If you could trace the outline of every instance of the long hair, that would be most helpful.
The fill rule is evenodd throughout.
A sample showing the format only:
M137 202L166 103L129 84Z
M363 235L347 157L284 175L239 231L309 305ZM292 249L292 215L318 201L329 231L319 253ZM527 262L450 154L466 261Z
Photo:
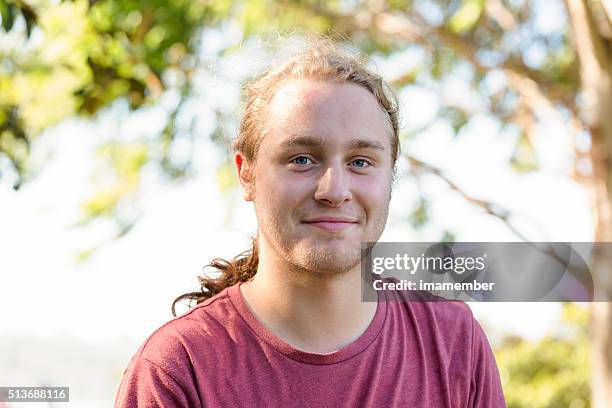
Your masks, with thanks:
M399 132L398 103L393 93L380 76L365 67L365 59L346 50L328 39L310 40L307 48L281 64L272 67L248 83L245 88L246 102L245 110L241 120L237 136L232 145L233 151L242 153L248 162L255 163L261 141L265 135L265 126L267 118L267 108L276 91L283 82L294 79L310 79L350 83L363 87L375 97L381 110L386 114L391 131L391 150L393 170L393 178L395 178L395 166L399 153ZM215 258L206 266L214 268L218 272L218 276L198 276L201 287L199 291L186 293L176 298L171 306L174 317L176 303L185 300L198 304L216 295L226 288L241 282L249 281L256 273L258 265L258 246L256 236L252 241L251 249L241 253L231 260Z

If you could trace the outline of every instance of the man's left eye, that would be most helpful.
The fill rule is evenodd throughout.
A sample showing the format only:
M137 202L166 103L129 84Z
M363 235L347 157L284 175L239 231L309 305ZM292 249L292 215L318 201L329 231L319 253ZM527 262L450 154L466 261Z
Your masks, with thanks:
M361 168L365 168L371 165L367 160L363 159L357 159L352 161L353 164L356 164L356 167Z

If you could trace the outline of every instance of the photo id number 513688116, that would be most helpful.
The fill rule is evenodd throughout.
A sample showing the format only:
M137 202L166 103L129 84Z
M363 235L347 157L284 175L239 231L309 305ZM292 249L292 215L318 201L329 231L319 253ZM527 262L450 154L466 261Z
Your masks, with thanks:
M14 387L0 387L0 402L69 402L69 387L39 387L18 386Z

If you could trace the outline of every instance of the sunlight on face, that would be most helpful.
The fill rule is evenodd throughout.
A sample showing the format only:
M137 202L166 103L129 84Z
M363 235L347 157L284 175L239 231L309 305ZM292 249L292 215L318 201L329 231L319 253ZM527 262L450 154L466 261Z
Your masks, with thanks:
M372 94L356 84L309 80L291 80L280 86L270 104L267 132L261 143L254 171L255 189L253 199L259 227L262 255L275 257L299 269L327 275L347 272L360 263L361 241L377 241L383 231L387 220L391 188L392 167L391 158L391 130L388 120Z

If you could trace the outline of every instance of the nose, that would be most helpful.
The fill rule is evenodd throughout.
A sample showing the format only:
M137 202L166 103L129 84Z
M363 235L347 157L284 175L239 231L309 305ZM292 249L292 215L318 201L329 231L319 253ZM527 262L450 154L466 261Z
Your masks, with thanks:
M346 201L352 200L352 196L350 188L349 178L346 174L341 164L337 163L327 167L319 180L315 194L315 198L317 201L333 207L338 207Z

